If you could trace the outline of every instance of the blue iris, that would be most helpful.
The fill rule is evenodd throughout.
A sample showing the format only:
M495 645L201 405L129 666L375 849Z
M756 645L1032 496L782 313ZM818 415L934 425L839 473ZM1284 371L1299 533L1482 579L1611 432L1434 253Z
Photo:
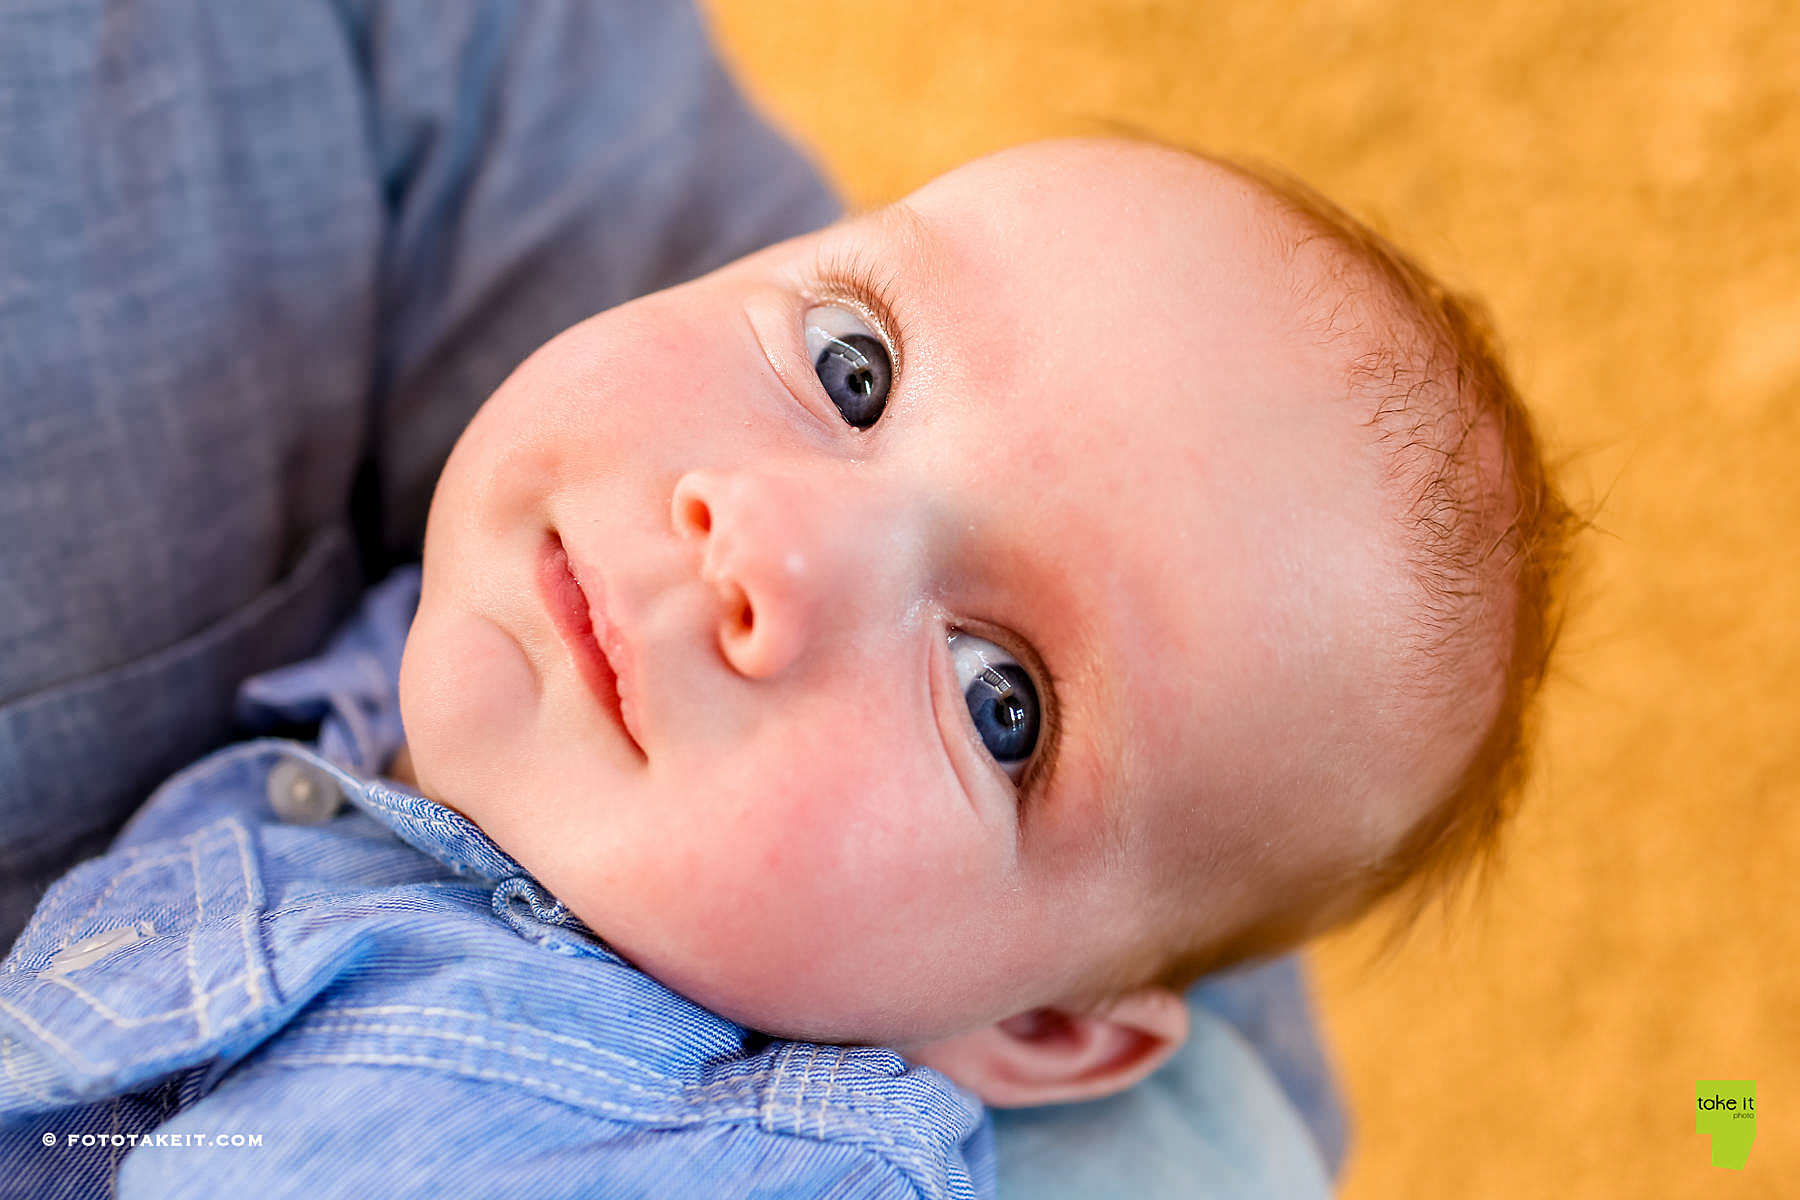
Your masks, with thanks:
M987 664L965 689L965 699L977 730L990 753L1003 765L1020 762L1029 757L1038 742L1040 719L1039 699L1028 673L1017 664Z
M827 395L849 424L861 430L874 425L884 410L892 375L885 347L877 338L858 333L832 335L818 352L814 366Z

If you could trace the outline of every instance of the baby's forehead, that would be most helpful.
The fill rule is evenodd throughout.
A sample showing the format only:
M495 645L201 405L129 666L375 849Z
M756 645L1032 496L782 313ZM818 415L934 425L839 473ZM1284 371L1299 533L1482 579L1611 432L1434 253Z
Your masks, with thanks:
M885 252L876 257L917 298L903 374L933 409L982 411L990 475L1029 510L1017 533L1059 561L1069 585L1034 602L1082 650L1070 675L1072 747L1062 755L1072 806L1105 809L1114 841L1152 848L1156 880L1191 874L1196 852L1248 891L1280 886L1310 868L1376 857L1395 844L1433 793L1424 776L1454 767L1457 739L1392 694L1392 682L1408 674L1421 599L1396 511L1393 451L1370 406L1416 418L1357 381L1369 362L1405 363L1407 324L1358 256L1305 220L1278 188L1186 152L1107 140L1016 147L952 172L863 223ZM1073 821L1070 842L1092 829Z
M1103 139L1068 139L1010 148L951 171L912 193L901 207L957 250L962 274L945 272L945 284L992 285L983 294L994 303L1017 305L1070 334L1102 336L1144 324L1159 307L1167 318L1191 327L1218 299L1277 315L1287 294L1292 229L1270 195L1238 174L1205 159L1163 147Z
M1012 402L1007 419L1032 441L1072 424L1113 435L1107 445L1139 471L1234 422L1279 430L1283 417L1270 409L1275 390L1320 409L1308 418L1348 416L1324 409L1343 391L1343 357L1319 346L1296 316L1292 229L1268 196L1237 175L1208 161L1160 147L1087 139L1020 146L976 161L867 217L842 236L873 243L879 273L899 281L932 352L926 357L909 345L904 370L971 404ZM1090 437L1083 452L1100 449Z
M982 484L1024 506L1013 530L1056 564L1063 586L1036 599L1042 653L1070 677L1070 729L1088 731L1064 763L1131 836L1152 836L1181 795L1175 823L1208 813L1207 837L1261 845L1271 816L1359 769L1331 748L1365 741L1357 725L1371 702L1368 680L1382 673L1398 566L1382 516L1380 467L1343 399L1342 364L1295 321L1288 249L1292 241L1266 197L1230 171L1165 150L1082 143L1006 151L933 182L873 223L897 258L883 267L922 299L909 310L904 387L913 387L925 425L960 430L949 410L978 410L989 454ZM1059 637L1084 652L1059 656Z

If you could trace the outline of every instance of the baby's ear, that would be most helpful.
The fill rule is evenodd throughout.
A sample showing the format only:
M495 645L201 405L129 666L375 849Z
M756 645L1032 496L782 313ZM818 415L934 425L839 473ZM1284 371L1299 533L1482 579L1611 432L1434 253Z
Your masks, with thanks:
M1162 1065L1188 1037L1188 1009L1182 997L1164 988L1146 987L1123 996L1096 1013L1081 1013L1055 1007L1035 1009L954 1037L897 1048L912 1063L935 1068L992 1107L1022 1107L1096 1099L1127 1089Z

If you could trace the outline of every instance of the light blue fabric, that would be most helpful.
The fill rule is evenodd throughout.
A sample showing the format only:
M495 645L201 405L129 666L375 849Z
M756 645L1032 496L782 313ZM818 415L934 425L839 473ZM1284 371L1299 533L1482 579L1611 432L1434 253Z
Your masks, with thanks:
M1001 1200L1096 1199L1113 1196L1224 1200L1236 1197L1307 1197L1328 1195L1347 1148L1348 1129L1331 1068L1317 1040L1302 960L1295 954L1202 979L1189 993L1190 1040L1169 1063L1128 1093L1092 1102L1048 1108L994 1111Z
M1189 1040L1171 1061L1138 1087L1104 1100L1077 1105L994 1112L1001 1200L1034 1200L1045 1197L1180 1197L1184 1200L1309 1200L1332 1195L1329 1175L1299 1116L1256 1053L1228 1023L1204 1008L1193 1010ZM1138 1146L1137 1153L1121 1153L1126 1146Z
M1225 1021L1198 1007L1189 1045L1132 1093L1095 1103L992 1114L936 1071L911 1067L889 1050L775 1042L698 1007L623 961L469 821L377 774L403 741L396 690L400 655L418 598L419 570L408 566L374 589L321 655L245 681L237 709L245 729L317 728L314 744L265 736L217 751L161 786L104 857L83 864L52 888L0 972L0 1176L34 1195L104 1195L116 1183L121 1195L209 1195L244 1188L275 1194L433 1194L449 1161L474 1191L613 1196L854 1195L1053 1197L1328 1195L1326 1168L1276 1079ZM270 775L284 762L306 763L334 783L350 806L324 825L285 823L270 804ZM111 935L124 942L72 960L86 939ZM218 1135L261 1135L259 1146L209 1144Z
M532 350L578 320L835 219L842 205L805 156L754 112L719 64L692 4L674 0L0 0L0 766L0 947L9 944L51 879L102 848L162 779L231 739L232 697L243 678L315 652L367 585L419 553L430 494L451 446L479 405Z
M1274 960L1245 965L1205 977L1188 992L1192 1018L1204 1012L1224 1020L1253 1050L1305 1121L1333 1178L1337 1177L1347 1152L1350 1135L1350 1121L1339 1099L1334 1073L1321 1043L1310 997L1310 985L1301 954L1291 953Z
M245 678L315 652L364 581L416 556L431 486L461 426L490 391L536 345L586 315L818 226L841 210L819 173L753 111L720 67L691 4L663 0L0 0L0 947L10 942L51 880L101 850L170 772L227 743ZM1198 988L1195 1022L1214 1010L1245 1034L1292 1099L1335 1169L1345 1126L1293 958ZM1092 1159L1112 1157L1124 1178L1145 1158L1202 1165L1197 1132L1162 1123L1085 1141ZM1088 1196L1047 1179L1037 1197Z
M993 1197L993 1132L978 1101L930 1068L913 1067L891 1050L774 1041L702 1009L620 959L469 821L373 773L399 741L392 694L399 639L372 634L370 623L402 628L417 596L417 570L406 570L371 595L363 620L338 637L329 656L250 682L242 696L252 718L323 715L318 747L261 737L214 753L161 787L105 856L84 864L51 888L0 973L0 1179L30 1195L107 1195L135 1196L516 1194L609 1197ZM351 806L326 824L286 824L269 802L271 771L298 761L336 783ZM260 1138L260 1145L212 1144L218 1134ZM121 937L122 944L78 950L95 935Z

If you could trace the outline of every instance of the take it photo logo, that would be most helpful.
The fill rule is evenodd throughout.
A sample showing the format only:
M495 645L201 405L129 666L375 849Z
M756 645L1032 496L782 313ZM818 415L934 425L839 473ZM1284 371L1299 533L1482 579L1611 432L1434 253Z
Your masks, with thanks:
M1697 1132L1711 1136L1711 1162L1713 1166L1743 1170L1755 1135L1755 1080L1700 1080L1696 1084Z

